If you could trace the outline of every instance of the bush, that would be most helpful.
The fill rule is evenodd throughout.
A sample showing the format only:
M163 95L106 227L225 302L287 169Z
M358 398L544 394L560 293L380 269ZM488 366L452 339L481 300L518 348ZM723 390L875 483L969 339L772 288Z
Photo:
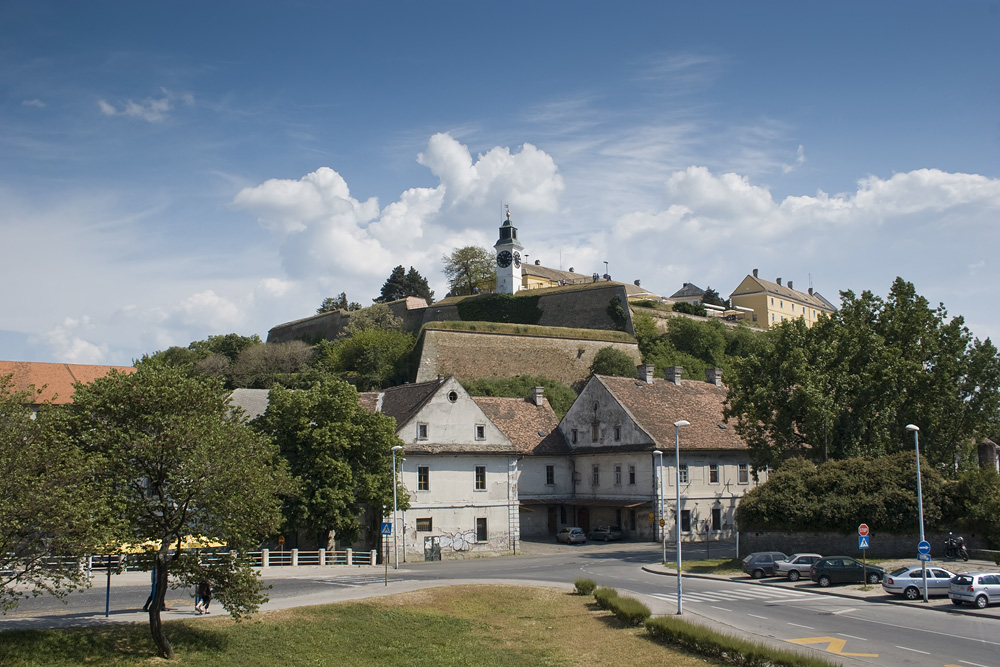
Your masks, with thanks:
M636 365L632 357L623 351L610 346L599 349L595 355L589 370L592 375L596 374L600 375L635 378L636 373Z
M685 302L680 302L672 304L672 311L677 312L684 313L703 317L707 316L707 311L703 304L692 304Z
M529 295L521 296L506 294L488 294L460 301L457 305L459 315L463 321L499 322L536 325L540 319L543 312L537 307L540 295Z
M610 609L613 600L617 598L618 596L617 590L605 587L598 587L593 592L596 603L603 609Z
M645 621L645 629L655 640L691 651L707 657L715 658L740 667L831 667L836 663L790 651L771 648L765 645L721 634L707 628L696 625L675 617L664 616Z
M574 583L577 594L584 595L589 595L593 593L596 587L596 583L592 580L584 578L576 580Z
M615 597L610 600L610 611L614 614L617 619L630 626L637 626L641 625L650 617L651 613L650 609L644 604L635 598L629 597Z

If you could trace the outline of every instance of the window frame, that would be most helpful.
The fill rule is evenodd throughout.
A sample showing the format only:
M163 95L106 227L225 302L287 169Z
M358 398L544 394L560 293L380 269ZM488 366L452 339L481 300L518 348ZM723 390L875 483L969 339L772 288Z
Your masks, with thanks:
M719 464L709 464L709 484L719 484L721 479L720 474L720 469Z
M622 482L622 466L619 464L615 464L614 470L615 478L615 486L621 486Z
M474 490L478 492L487 491L487 473L485 465L476 465L474 475Z
M429 436L429 428L427 423L418 423L416 426L416 439L419 441L426 441Z
M592 486L600 486L600 466L597 464L592 464Z
M690 483L690 477L688 464L684 463L680 463L678 469L678 479L680 484L685 484Z
M429 465L417 466L417 491L430 491L429 469Z
M415 530L418 532L433 532L433 517L422 517L415 520Z
M549 464L545 466L546 481L544 483L548 486L555 486L555 465Z
M476 542L479 543L488 542L488 523L486 517L476 517Z
M486 425L484 424L476 424L474 430L475 436L475 440L480 441L487 439L485 435Z
M629 477L629 485L636 485L636 465L629 465L628 471Z
M742 485L749 484L749 463L739 463L737 470L737 483Z

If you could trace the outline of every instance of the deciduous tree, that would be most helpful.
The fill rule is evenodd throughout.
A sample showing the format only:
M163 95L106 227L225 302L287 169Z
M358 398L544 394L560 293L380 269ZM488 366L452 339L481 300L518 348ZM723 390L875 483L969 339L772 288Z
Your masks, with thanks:
M442 257L444 265L444 272L448 280L452 295L466 295L474 293L477 289L482 292L494 289L496 284L496 269L494 255L487 249L475 246L466 246L454 250L449 254Z
M634 377L637 371L634 359L624 351L608 346L599 350L595 355L590 367L590 374L624 377Z

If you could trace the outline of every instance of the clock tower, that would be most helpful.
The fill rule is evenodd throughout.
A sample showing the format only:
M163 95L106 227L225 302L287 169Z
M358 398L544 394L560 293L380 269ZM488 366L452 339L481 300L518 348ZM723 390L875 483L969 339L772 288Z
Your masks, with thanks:
M496 292L502 294L515 294L521 287L522 280L521 269L521 263L523 246L517 240L517 230L511 223L509 209L506 213L506 219L499 229L499 240L493 245L497 252L496 259L497 264L496 275Z

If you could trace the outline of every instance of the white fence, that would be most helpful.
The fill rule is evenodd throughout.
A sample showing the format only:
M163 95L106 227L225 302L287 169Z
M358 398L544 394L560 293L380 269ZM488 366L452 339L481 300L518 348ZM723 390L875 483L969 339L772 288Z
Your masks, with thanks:
M301 550L297 549L277 550L265 549L246 553L254 567L271 567L342 566L375 566L379 564L377 551L356 551L352 549L340 550ZM84 567L89 570L103 570L109 567L116 570L145 570L143 555L129 557L118 554L95 555L76 561L79 567ZM209 561L226 557L226 552L207 552L202 557Z

